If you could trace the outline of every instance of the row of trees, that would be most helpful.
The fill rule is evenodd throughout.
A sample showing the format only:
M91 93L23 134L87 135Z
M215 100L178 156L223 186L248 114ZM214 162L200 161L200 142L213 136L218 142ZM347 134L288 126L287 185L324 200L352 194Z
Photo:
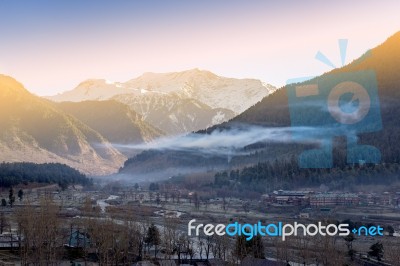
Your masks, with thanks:
M393 265L398 265L400 260L399 247L394 238L376 242L371 245L368 250L357 250L354 248L355 236L351 234L343 239L336 237L315 235L314 237L305 236L301 235L288 237L285 242L277 238L273 240L271 244L274 246L275 254L275 258L279 260L287 263L296 261L303 265L324 265L328 266L345 265L364 265L365 256L380 261L384 261ZM344 242L346 247L342 247ZM360 246L364 246L362 243Z
M322 169L303 169L298 166L297 160L293 158L289 161L278 161L261 163L238 170L220 172L215 175L214 188L228 187L232 190L247 190L256 191L262 193L268 190L272 190L280 188L293 188L301 186L317 186L324 184L337 189L348 188L353 185L370 184L391 184L400 180L400 164L396 163L391 164L344 166L342 168Z
M64 164L54 163L39 164L22 162L23 163L0 163L0 187L10 187L22 183L26 184L30 182L45 183L55 183L60 185L63 189L72 184L79 184L86 185L91 184L91 180L78 171Z
M226 236L212 236L188 237L185 229L186 224L181 224L180 219L164 217L159 224L154 224L149 216L143 215L131 208L123 211L114 211L112 206L107 212L107 217L102 214L98 208L93 208L91 200L87 199L83 205L81 218L71 220L69 224L60 214L60 207L53 202L50 195L46 195L40 199L39 205L34 205L25 200L25 205L15 209L15 223L19 226L17 231L19 243L21 258L21 264L26 265L31 264L35 265L56 264L61 257L66 256L62 245L67 244L72 248L81 252L79 257L89 260L96 260L100 265L127 264L142 260L172 259L177 257L179 261L190 263L195 257L201 259L218 258L236 265L247 257L264 258L267 251L269 256L288 263L295 261L306 264L329 265L343 265L356 258L358 254L354 245L356 239L353 235L344 239L326 236L305 237L301 235L290 237L284 241L277 238L264 238L256 236L247 242L244 235L234 238ZM387 244L381 242L373 244L368 254L379 260L383 259L394 262L399 261L398 243ZM2 214L0 221L2 231L7 224ZM71 241L74 235L73 231L84 237Z
M133 211L126 210L123 215L121 211L115 212L109 208L108 212L111 217L105 219L101 217L97 209L93 209L89 200L88 200L83 208L85 215L75 226L81 228L78 230L86 232L90 239L90 245L84 248L84 257L88 257L88 254L95 249L100 264L105 265L115 263L131 263L139 260L148 259L168 259L177 258L181 261L190 261L197 255L201 258L205 259L213 256L218 258L227 259L230 241L228 238L205 237L197 238L191 238L187 236L186 231L182 231L179 218L164 217L162 223L157 225L152 222L147 216L143 216Z
M13 207L15 200L16 199L14 193L14 189L11 187L9 190L9 197L8 204L11 206L9 207ZM24 193L22 189L19 189L17 195L19 199L19 201L22 201ZM4 207L8 206L7 205L7 200L3 198L1 200L1 205Z
M61 229L61 221L59 215L59 207L49 198L42 198L38 206L31 205L30 202L26 202L26 205L15 211L16 221L18 225L18 232L21 243L19 243L21 260L22 265L27 265L32 264L37 265L56 264L60 256L60 252L59 248L63 243L63 239Z
M244 250L238 243L235 250L234 239L227 237L202 237L190 238L180 227L179 219L165 217L162 224L156 225L147 218L128 211L122 216L120 212L116 216L105 218L97 208L93 208L89 199L85 203L82 208L83 216L79 219L73 220L69 231L60 215L60 208L48 197L43 197L38 205L34 205L27 201L25 205L15 211L15 221L18 225L18 235L21 258L21 264L26 265L30 264L39 265L56 263L63 254L62 246L67 243L74 230L86 236L72 247L82 250L81 257L87 260L95 258L102 265L127 264L146 259L168 259L177 258L181 262L185 261L190 262L195 256L205 260L212 257L232 261L240 261L246 255L256 254L257 258L263 256L263 248L261 239L257 238L259 247L256 252L251 250L254 246L238 238L238 242L245 245Z

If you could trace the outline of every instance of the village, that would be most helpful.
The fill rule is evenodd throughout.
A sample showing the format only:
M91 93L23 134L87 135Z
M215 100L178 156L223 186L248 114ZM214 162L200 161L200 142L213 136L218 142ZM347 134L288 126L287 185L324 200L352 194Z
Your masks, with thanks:
M262 238L262 256L250 256L251 254L238 254L237 247L239 240L227 237L209 239L205 237L189 238L187 234L187 224L192 218L202 222L231 222L284 221L290 223L296 221L311 223L318 221L333 221L337 223L345 220L365 224L379 224L391 230L385 230L385 236L378 240L386 243L386 256L390 257L390 249L399 250L400 216L399 193L384 192L380 193L352 193L316 192L309 190L295 191L279 190L252 200L227 197L204 198L199 196L196 192L176 187L167 187L153 183L145 185L120 186L110 185L89 190L80 186L70 186L64 191L57 185L52 185L21 189L23 194L17 193L20 189L15 188L14 204L10 206L10 190L3 190L0 197L8 204L1 206L0 229L0 260L3 265L19 265L37 261L51 261L59 265L95 265L118 261L122 265L178 265L182 264L201 265L253 265L258 260L266 265L285 265L286 260L295 265L303 260L309 260L309 266L318 263L311 255L306 258L302 257L303 251L295 244L288 244L273 238ZM360 235L353 244L359 260L366 260L368 248L378 239ZM342 258L346 257L346 240L336 239L326 247L326 257L333 252L343 253ZM310 254L318 253L318 244L308 238ZM53 228L48 231L39 228ZM394 250L392 256L399 256ZM42 241L44 246L36 246ZM292 239L297 242L305 239ZM367 258L372 264L374 259ZM41 251L32 253L32 249Z

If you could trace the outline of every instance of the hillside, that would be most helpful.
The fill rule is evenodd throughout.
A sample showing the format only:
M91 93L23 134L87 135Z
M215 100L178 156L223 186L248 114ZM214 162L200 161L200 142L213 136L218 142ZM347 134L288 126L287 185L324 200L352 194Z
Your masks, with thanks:
M104 137L113 144L116 144L116 148L119 149L118 144L136 144L145 142L149 142L163 135L161 131L146 123L141 116L133 111L127 106L119 102L111 100L105 101L95 101L73 102L64 102L56 104L57 107L67 113L77 118L84 123L101 134ZM124 152L122 148L120 152Z
M117 95L111 99L124 103L129 106L132 110L135 110L143 116L144 121L160 129L168 135L178 135L203 129L230 119L234 117L235 113L231 110L220 108L213 108L195 99L179 97L176 93L167 94L153 93L150 92L140 97L130 94Z
M267 95L275 90L275 87L255 79L236 79L219 76L207 70L192 69L187 71L166 73L146 73L139 77L131 80L125 83L127 87L137 90L141 90L145 92L155 92L167 94L172 93L176 93L182 98L187 98L194 99L213 108L223 108L233 111L237 114L241 113Z
M53 163L39 164L22 162L20 163L4 163L0 163L0 187L7 188L23 183L28 183L32 182L37 183L48 183L46 184L56 183L63 189L67 188L69 185L78 184L87 185L91 184L91 180L78 171L64 164Z
M400 148L397 144L397 136L400 136L400 113L398 107L400 100L400 52L400 31L390 38L381 45L371 50L359 59L339 69L334 70L310 81L296 85L300 86L311 84L327 83L333 76L341 75L345 77L355 78L354 71L371 71L375 73L377 84L377 90L379 97L379 104L373 109L379 108L380 116L374 116L370 124L374 127L382 121L382 128L372 133L362 128L365 132L357 133L358 143L375 146L381 153L383 163L399 163ZM197 135L205 134L212 136L216 133L223 132L227 136L235 136L248 133L237 133L236 127L248 128L250 132L255 125L268 129L275 128L279 131L283 128L292 128L291 115L288 101L287 88L285 87L276 91L238 116L229 121L198 132ZM225 169L237 168L262 162L280 160L286 162L296 158L301 152L314 146L294 143L292 139L281 142L267 141L256 141L251 145L245 145L242 149L232 148L233 152L229 156L229 162L224 165ZM326 98L319 101L317 97L313 105L301 104L297 105L300 117L306 111L305 119L310 119L315 127L320 123L328 129L335 129L336 124L329 125L323 120L327 115L327 110L319 107L326 105ZM339 125L340 130L334 133L334 166L344 166L346 159L346 139L340 136L341 128ZM162 151L160 155L155 152L147 158L147 163L158 161L159 156L165 157L166 151ZM135 172L136 167L128 161L120 172L126 173ZM175 167L179 168L179 162L173 160ZM358 128L350 128L352 134ZM170 154L174 154L178 151L172 150ZM189 156L185 161L191 161ZM365 86L372 86L368 82ZM199 152L206 152L200 148ZM193 157L193 162L197 161Z
M274 91L274 87L254 79L237 79L222 77L205 70L193 69L188 71L165 73L147 73L123 83L103 80L88 80L80 84L74 89L58 95L46 98L57 102L66 101L77 102L91 100L95 101L112 99L127 104L132 110L141 115L146 122L170 135L182 134L207 128L213 125L229 120L253 105L265 96Z
M124 86L120 83L116 83L112 82L102 79L90 79L80 83L75 89L53 96L47 98L53 101L58 102L68 101L69 102L92 101L96 100L97 101L107 100L111 98L116 95L128 93L131 93L132 91Z
M400 99L400 66L400 31L389 38L382 44L368 52L358 59L343 67L332 71L303 84L317 83L323 79L329 78L329 75L350 74L359 71L365 71L369 70L374 72L376 76L380 110L382 122L382 130L375 132L359 134L359 143L363 143L375 146L381 151L383 162L399 162L400 147L397 145L396 136L400 136L400 112L398 106ZM230 127L236 123L255 124L272 127L291 126L287 92L286 88L282 88L230 121L219 126L216 126L207 131L219 130L225 127Z
M125 157L110 144L103 136L74 117L59 110L47 101L31 94L19 83L11 77L0 75L0 161L9 162L19 162L23 161L36 163L55 162L63 163L89 174L105 174L113 172L123 163Z

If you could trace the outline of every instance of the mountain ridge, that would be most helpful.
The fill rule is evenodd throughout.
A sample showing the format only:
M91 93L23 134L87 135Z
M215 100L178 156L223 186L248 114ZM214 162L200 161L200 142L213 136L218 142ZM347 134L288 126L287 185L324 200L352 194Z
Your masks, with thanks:
M107 100L103 101L66 102L54 103L57 107L67 113L72 115L90 127L98 132L114 145L118 148L121 145L137 144L151 141L164 135L164 133L145 122L143 120L142 116L138 114L122 103L112 100Z
M28 92L18 81L3 74L0 78L0 144L1 148L0 161L11 162L25 161L38 163L57 162L69 165L87 174L106 174L114 172L125 160L125 156L118 151L100 134L74 117L63 112L52 105L49 101L36 96Z
M400 135L400 113L397 105L400 100L400 57L400 31L380 45L372 49L364 55L341 68L335 69L300 85L310 84L326 78L330 75L368 70L373 70L376 75L383 129L376 132L360 132L357 136L358 143L375 146L382 153L382 162L393 163L399 163L400 148L397 144L396 137ZM239 115L228 121L197 132L197 134L211 134L225 132L228 136L231 129L235 129L239 125L246 125L259 126L265 128L288 128L292 126L287 92L285 85ZM278 159L291 160L297 157L302 151L312 148L306 145L287 142L279 144L280 143L255 143L238 150L238 155L232 154L230 163L225 163L224 167L231 168L244 166ZM334 160L340 165L346 165L346 140L338 138L339 147L335 147ZM157 162L158 158L167 158L166 151L162 149L159 156L155 151L139 158L146 163ZM139 168L128 162L135 162L134 158L128 160L120 172L126 175L130 173L138 174ZM191 159L190 155L185 155L185 164L172 160L167 164L174 165L178 170L181 165L187 167ZM178 151L170 150L171 156L177 157ZM196 158L192 156L195 166ZM343 148L339 145L344 142ZM157 170L163 171L162 167ZM221 166L220 163L214 166Z
M236 79L219 76L209 71L196 69L177 72L159 73L147 72L138 77L123 83L117 82L110 82L103 79L93 79L82 82L74 89L58 95L46 98L56 102L65 101L107 100L112 99L126 104L133 110L143 116L145 121L158 128L170 135L183 134L209 127L232 118L257 102L265 96L274 91L275 87L255 79Z

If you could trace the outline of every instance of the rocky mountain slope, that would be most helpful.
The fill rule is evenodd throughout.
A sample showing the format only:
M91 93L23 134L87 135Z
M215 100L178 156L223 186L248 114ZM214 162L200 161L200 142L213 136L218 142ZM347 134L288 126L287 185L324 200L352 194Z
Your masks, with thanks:
M213 108L199 101L192 98L181 97L175 93L164 94L149 92L140 97L130 94L118 95L112 98L127 105L133 110L135 110L142 115L144 121L158 128L169 135L177 135L195 131L206 128L211 126L228 120L234 117L235 113L229 109L219 108Z
M102 135L74 117L58 109L48 101L31 94L19 83L11 77L0 75L0 161L11 162L23 161L40 163L49 162L57 162L66 164L88 174L107 174L116 171L126 158L105 139Z
M163 73L146 73L139 77L131 80L125 83L126 87L137 90L165 93L176 93L182 98L188 98L196 100L210 106L212 108L223 108L233 111L238 114L244 111L275 90L275 87L265 84L258 80L254 79L238 79L222 77L205 70L193 69L181 72Z
M377 92L379 96L379 103L380 116L376 116L371 122L373 128L375 124L382 124L382 128L371 132L367 131L357 133L357 140L359 144L372 145L380 151L384 163L399 163L400 149L397 138L400 134L400 115L398 105L400 101L400 50L400 31L382 44L366 53L358 59L343 67L332 71L314 79L298 85L300 86L328 80L330 76L343 75L353 78L358 77L362 83L362 76L352 76L352 73L363 71L373 72L376 77ZM292 125L289 102L286 87L283 87L231 120L202 131L196 134L214 135L223 133L228 136L234 136L239 139L241 133L236 130L238 124L242 128L259 127L269 129L290 128ZM208 153L207 160L210 164L203 171L218 167L229 169L246 166L269 160L296 160L301 152L312 147L306 145L289 142L278 143L270 142L255 142L253 144L234 150L225 164L221 164L220 156L216 155L212 161L212 155ZM182 151L164 149L159 151L156 149L138 156L127 161L121 173L128 175L132 173L136 176L143 171L136 163L140 161L142 165L150 165L152 161L153 168L157 169L156 174L163 171L167 164L169 171L174 165L175 169L186 168L197 165L198 158ZM337 139L338 146L334 145L334 165L346 165L346 139L342 137ZM319 118L330 114L324 114L320 106L326 105L326 98L315 101L313 106L314 118ZM311 110L306 106L302 106L307 111ZM180 157L186 160L175 160ZM373 103L374 109L377 103ZM207 151L201 150L202 154ZM202 141L207 140L201 137ZM178 170L175 174L180 174ZM162 162L157 164L158 160Z
M164 133L145 122L143 120L142 116L138 114L125 105L119 102L111 100L105 101L95 101L73 102L66 102L56 103L55 106L67 113L77 118L91 128L98 132L115 146L119 151L124 152L123 145L136 144L145 142L149 142L164 135Z
M227 121L256 103L264 97L276 89L272 86L255 79L237 79L221 77L210 72L196 69L186 71L169 73L146 73L139 77L123 83L114 83L103 80L89 80L81 83L73 90L48 98L54 101L69 101L76 102L88 100L100 100L113 99L126 104L133 110L142 116L145 121L171 135L186 133L203 129L222 122Z

